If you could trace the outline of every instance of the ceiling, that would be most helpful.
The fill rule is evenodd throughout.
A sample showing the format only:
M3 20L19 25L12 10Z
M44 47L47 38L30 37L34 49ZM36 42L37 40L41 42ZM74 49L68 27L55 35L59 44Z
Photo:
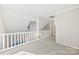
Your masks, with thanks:
M16 4L12 5L14 4L10 4L8 5L2 5L5 10L7 10L12 11L25 16L40 16L46 19L50 17L48 16L52 16L55 15L60 12L61 12L66 9L71 8L77 6L79 6L79 5L75 4Z

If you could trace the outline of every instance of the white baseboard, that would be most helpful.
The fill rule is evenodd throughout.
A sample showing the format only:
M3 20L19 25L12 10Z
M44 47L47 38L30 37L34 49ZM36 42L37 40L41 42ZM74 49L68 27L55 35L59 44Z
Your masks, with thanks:
M70 47L74 49L78 49L79 51L79 48L74 46L72 46L62 42L56 41L57 43Z

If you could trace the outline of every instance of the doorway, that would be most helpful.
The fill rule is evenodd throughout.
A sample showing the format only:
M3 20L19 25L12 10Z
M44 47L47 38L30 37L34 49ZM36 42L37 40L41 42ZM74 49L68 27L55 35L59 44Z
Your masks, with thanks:
M54 39L52 40L56 41L56 21L54 17L51 17L50 20L50 36Z

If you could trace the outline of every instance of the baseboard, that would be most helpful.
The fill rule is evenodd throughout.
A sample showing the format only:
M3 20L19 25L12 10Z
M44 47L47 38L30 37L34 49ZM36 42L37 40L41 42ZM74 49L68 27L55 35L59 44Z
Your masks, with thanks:
M79 50L79 48L74 46L68 45L68 44L57 41L55 42L57 43L70 47L74 49L75 49Z

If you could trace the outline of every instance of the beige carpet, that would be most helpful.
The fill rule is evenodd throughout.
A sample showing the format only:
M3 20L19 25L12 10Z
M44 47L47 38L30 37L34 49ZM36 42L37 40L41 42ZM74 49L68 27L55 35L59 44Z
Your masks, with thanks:
M32 53L24 51L19 51L21 52L18 52L12 55L35 55Z

